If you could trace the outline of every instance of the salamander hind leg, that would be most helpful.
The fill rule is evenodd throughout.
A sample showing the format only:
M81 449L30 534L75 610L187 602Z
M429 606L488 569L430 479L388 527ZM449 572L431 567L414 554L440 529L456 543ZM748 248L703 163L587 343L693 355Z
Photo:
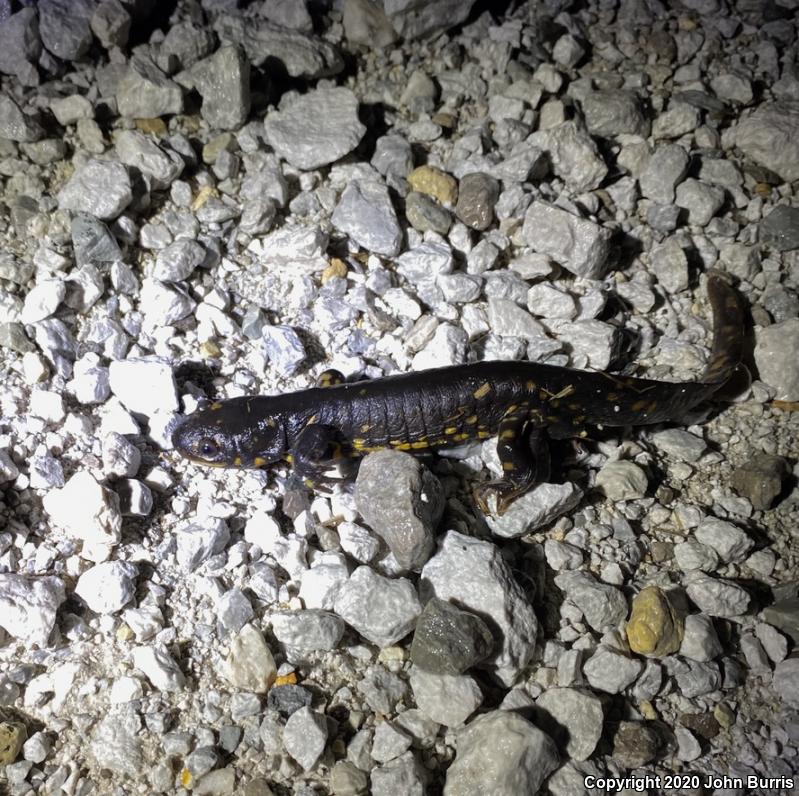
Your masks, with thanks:
M335 386L345 383L345 376L339 371L335 369L328 369L320 373L317 379L317 387L328 387Z
M536 410L531 410L528 404L520 404L508 408L499 426L497 450L503 471L503 478L476 485L473 491L476 504L484 514L494 513L501 517L515 499L528 491L537 483L548 479L550 470L550 458L544 417ZM495 498L495 512L491 508L490 499Z

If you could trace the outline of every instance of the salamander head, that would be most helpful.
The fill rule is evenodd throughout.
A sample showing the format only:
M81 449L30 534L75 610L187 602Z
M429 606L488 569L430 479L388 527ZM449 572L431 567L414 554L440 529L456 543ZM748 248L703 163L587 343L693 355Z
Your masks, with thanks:
M172 432L172 444L179 454L198 464L220 467L260 467L282 459L285 451L285 438L281 424L269 419L256 421L246 408L245 399L233 399L217 403L197 411L187 418Z

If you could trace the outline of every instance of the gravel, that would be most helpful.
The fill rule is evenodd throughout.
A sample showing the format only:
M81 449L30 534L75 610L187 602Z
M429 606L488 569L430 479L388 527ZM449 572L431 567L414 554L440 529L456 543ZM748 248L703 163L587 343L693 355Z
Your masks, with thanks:
M792 3L698 0L674 4L406 2L178 2L166 16L158 4L117 0L0 2L0 761L9 793L383 794L582 793L587 775L797 777L799 592L796 404L799 400L798 83ZM705 279L713 267L731 275L751 317L754 353L740 379L675 423L627 428L550 425L551 475L497 516L484 517L473 500L473 486L501 476L495 441L418 459L407 451L378 451L308 491L286 461L255 469L199 467L172 452L171 430L206 401L307 389L332 367L351 382L483 359L524 360L609 372L605 391L551 397L538 385L553 414L602 404L629 375L680 383L701 375L713 348ZM252 425L243 409L241 435L268 432ZM640 401L665 400L653 385ZM751 792L781 789L760 781Z

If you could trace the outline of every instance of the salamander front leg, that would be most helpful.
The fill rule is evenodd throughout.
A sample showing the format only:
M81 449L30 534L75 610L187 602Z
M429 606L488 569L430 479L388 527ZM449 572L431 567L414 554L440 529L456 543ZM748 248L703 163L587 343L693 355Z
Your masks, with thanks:
M497 449L504 476L503 478L476 485L473 490L476 505L486 514L492 513L489 501L492 496L496 499L496 515L501 517L515 499L525 493L537 483L548 479L550 471L550 458L544 419L537 410L530 410L527 403L509 408L500 424Z
M327 471L339 464L344 458L337 430L333 427L314 423L310 423L299 433L290 452L290 461L296 474L307 488L317 488L323 484L331 484L345 479L327 476Z

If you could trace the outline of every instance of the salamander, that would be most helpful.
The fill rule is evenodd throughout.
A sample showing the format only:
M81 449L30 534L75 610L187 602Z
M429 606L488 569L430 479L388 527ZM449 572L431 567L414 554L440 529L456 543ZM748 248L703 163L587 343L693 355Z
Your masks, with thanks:
M548 439L586 436L586 427L641 425L680 421L689 410L711 397L736 369L741 358L744 318L742 300L722 272L710 271L706 286L715 321L710 362L697 382L673 383L522 361L483 361L348 383L335 371L325 371L316 387L282 395L238 397L213 403L191 414L173 433L173 444L179 453L197 463L216 466L263 467L285 459L309 487L325 482L324 473L343 457L357 457L385 448L419 454L496 436L503 478L477 485L474 496L479 507L487 513L493 495L497 514L503 513L513 500L550 475Z

